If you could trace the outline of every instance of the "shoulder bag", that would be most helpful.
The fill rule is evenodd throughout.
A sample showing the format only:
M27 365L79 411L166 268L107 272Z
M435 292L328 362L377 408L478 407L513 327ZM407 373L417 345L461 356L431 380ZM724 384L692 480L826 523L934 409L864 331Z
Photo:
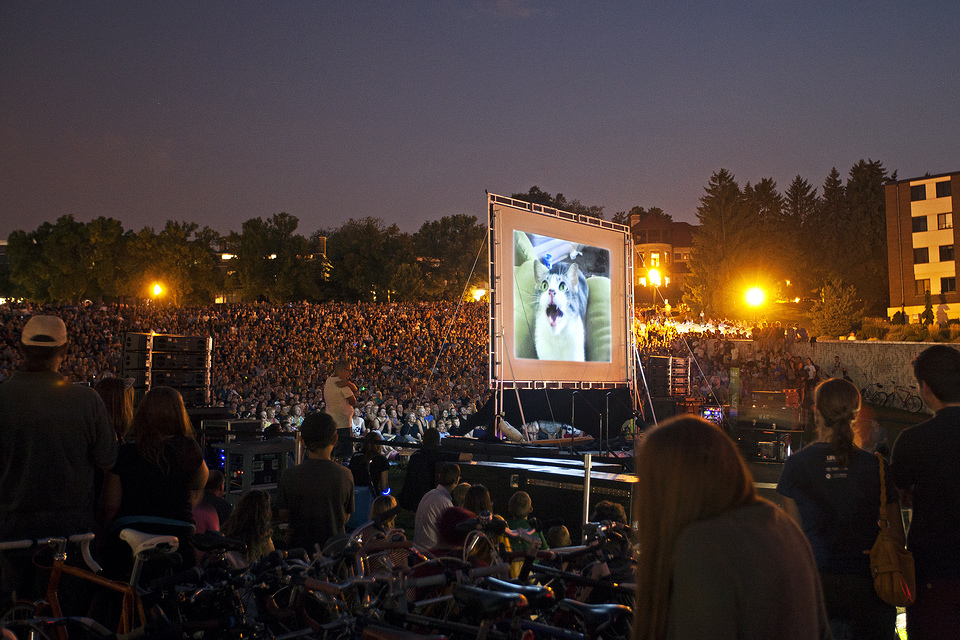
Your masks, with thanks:
M890 533L886 513L886 489L884 459L880 453L876 453L880 467L880 501L879 520L880 532L871 550L863 552L869 554L871 571L876 592L881 599L889 604L902 607L910 606L915 601L916 591L914 559L910 551L904 548Z

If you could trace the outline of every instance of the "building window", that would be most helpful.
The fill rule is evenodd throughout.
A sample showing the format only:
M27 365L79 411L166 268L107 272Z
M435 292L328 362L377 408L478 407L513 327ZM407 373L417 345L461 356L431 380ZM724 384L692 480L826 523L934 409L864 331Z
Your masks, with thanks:
M914 248L914 264L922 264L929 263L929 250L926 246L922 248Z
M660 252L651 252L650 261L650 267L656 268L660 266Z
M941 293L954 292L956 291L956 277L942 277L941 280Z
M939 262L949 262L954 261L954 245L944 245L939 247Z
M676 262L682 260L682 256L681 253L674 253L673 256L674 262Z
M912 217L912 229L913 233L915 233L927 231L927 216L920 216L918 217Z
M937 215L938 225L938 229L942 230L945 229L953 229L952 213L943 213Z
M684 253L683 255L683 259L686 260L690 260L690 253Z
M951 182L949 180L945 181L936 183L936 198L951 197Z
M930 279L919 279L915 281L915 291L916 295L923 295L930 290Z
M926 199L926 185L923 184L919 185L911 186L911 201L921 201Z

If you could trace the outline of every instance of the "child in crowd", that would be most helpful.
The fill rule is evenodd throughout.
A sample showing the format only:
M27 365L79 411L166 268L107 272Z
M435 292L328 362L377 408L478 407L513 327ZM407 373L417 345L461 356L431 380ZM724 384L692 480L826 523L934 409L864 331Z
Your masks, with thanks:
M526 531L533 528L529 520L529 516L533 512L532 501L528 493L524 491L518 491L512 495L508 503L508 512L510 517L507 521L508 526L512 529L518 529ZM549 545L542 531L537 528L536 535L540 538L541 544L541 549L549 549ZM517 550L526 551L530 545L525 541L519 540L516 542Z
M228 557L233 565L240 569L260 559L274 550L272 538L273 531L271 527L272 513L269 493L261 490L251 490L242 497L228 520L222 527L222 531L225 536L239 540L246 544L246 551L242 554L235 552L229 552Z
M571 538L568 529L562 525L557 525L552 527L547 531L546 538L549 547L555 549L570 546L571 544Z

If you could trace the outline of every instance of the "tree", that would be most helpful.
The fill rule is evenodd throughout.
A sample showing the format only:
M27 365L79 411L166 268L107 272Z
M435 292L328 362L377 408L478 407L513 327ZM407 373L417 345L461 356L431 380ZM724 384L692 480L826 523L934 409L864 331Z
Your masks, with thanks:
M487 227L478 223L476 216L456 215L444 217L437 221L425 222L413 237L414 251L422 262L421 277L425 279L423 294L432 299L457 300L466 289L472 286L483 286L487 279L486 262L480 254L487 235Z
M331 298L347 301L374 301L387 302L393 299L393 277L401 265L415 263L412 239L410 235L402 233L397 225L385 226L382 219L370 217L359 220L351 219L339 228L327 233L327 257L331 266L330 277L327 283Z
M690 263L691 275L687 279L684 300L692 309L716 317L721 317L734 312L745 284L743 274L752 270L755 257L756 225L742 193L733 175L724 168L712 175L697 211L700 226L694 237Z
M311 242L296 232L300 221L296 216L281 212L265 220L258 217L244 221L240 234L232 233L228 243L237 257L236 279L243 301L264 300L283 303L296 300L315 299L319 296L320 261L315 258Z
M97 296L117 297L121 295L127 264L127 244L131 236L126 234L120 221L101 216L86 224L86 233L89 243L90 267L90 278L95 287Z
M816 281L823 282L842 277L844 268L843 243L842 239L847 226L848 209L845 190L839 173L834 166L825 179L819 205L804 227L804 237L811 259L810 264L812 274Z
M852 331L863 318L863 305L858 296L856 287L844 285L841 280L834 280L822 287L819 293L819 299L815 301L811 309L810 316L812 328L816 335L835 337L846 335Z
M97 293L90 278L90 247L89 238L84 224L76 221L72 215L65 215L58 219L55 224L44 223L35 231L30 233L19 231L10 234L8 248L12 281L19 294L34 300L46 302L75 302Z
M196 223L168 221L159 233L147 226L129 240L130 256L128 264L134 267L129 272L127 283L127 294L139 297L147 295L152 284L161 284L173 305L211 303L222 283L213 253L213 245L218 235L208 228L198 231L199 227Z
M580 200L576 199L568 201L562 193L558 193L555 197L543 191L537 186L533 186L525 193L515 193L511 195L512 198L561 210L594 218L603 219L603 213L604 207L601 205L595 205L589 206L582 204Z
M817 195L817 189L812 187L806 180L797 175L791 183L784 195L784 225L786 233L795 240L792 244L797 248L793 280L795 292L805 298L811 295L823 280L822 275L818 278L813 275L821 270L819 257L821 253L819 243L821 239L816 223L816 219L820 201Z
M843 237L844 273L854 282L861 297L865 301L867 313L871 315L885 315L889 300L885 200L884 185L887 179L887 173L880 161L861 160L851 168L845 188L849 210Z

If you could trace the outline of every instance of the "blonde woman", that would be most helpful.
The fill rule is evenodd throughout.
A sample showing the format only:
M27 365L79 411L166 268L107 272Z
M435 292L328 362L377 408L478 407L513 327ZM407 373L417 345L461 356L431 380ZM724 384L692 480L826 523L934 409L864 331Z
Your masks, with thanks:
M242 497L229 518L221 529L224 536L240 540L246 544L246 550L242 555L231 552L231 559L235 567L243 567L255 562L274 550L271 525L272 513L269 494L262 490L251 490Z
M857 417L861 402L860 393L851 382L835 377L818 385L814 393L814 416L818 430L818 440L788 458L784 465L777 490L786 497L785 507L798 521L812 546L823 587L827 612L834 635L838 638L892 640L896 638L896 608L882 601L876 594L867 556L863 551L871 548L879 532L878 513L880 500L879 463L877 457L855 445L852 424ZM892 534L903 544L905 536L898 502L899 496L888 468L885 473L887 502L885 512Z
M775 637L784 640L812 640L830 637L812 551L802 532L780 508L757 496L752 478L734 443L716 425L694 416L682 416L664 422L645 433L638 447L636 459L638 480L635 507L639 520L639 552L633 640L731 638L747 640Z

